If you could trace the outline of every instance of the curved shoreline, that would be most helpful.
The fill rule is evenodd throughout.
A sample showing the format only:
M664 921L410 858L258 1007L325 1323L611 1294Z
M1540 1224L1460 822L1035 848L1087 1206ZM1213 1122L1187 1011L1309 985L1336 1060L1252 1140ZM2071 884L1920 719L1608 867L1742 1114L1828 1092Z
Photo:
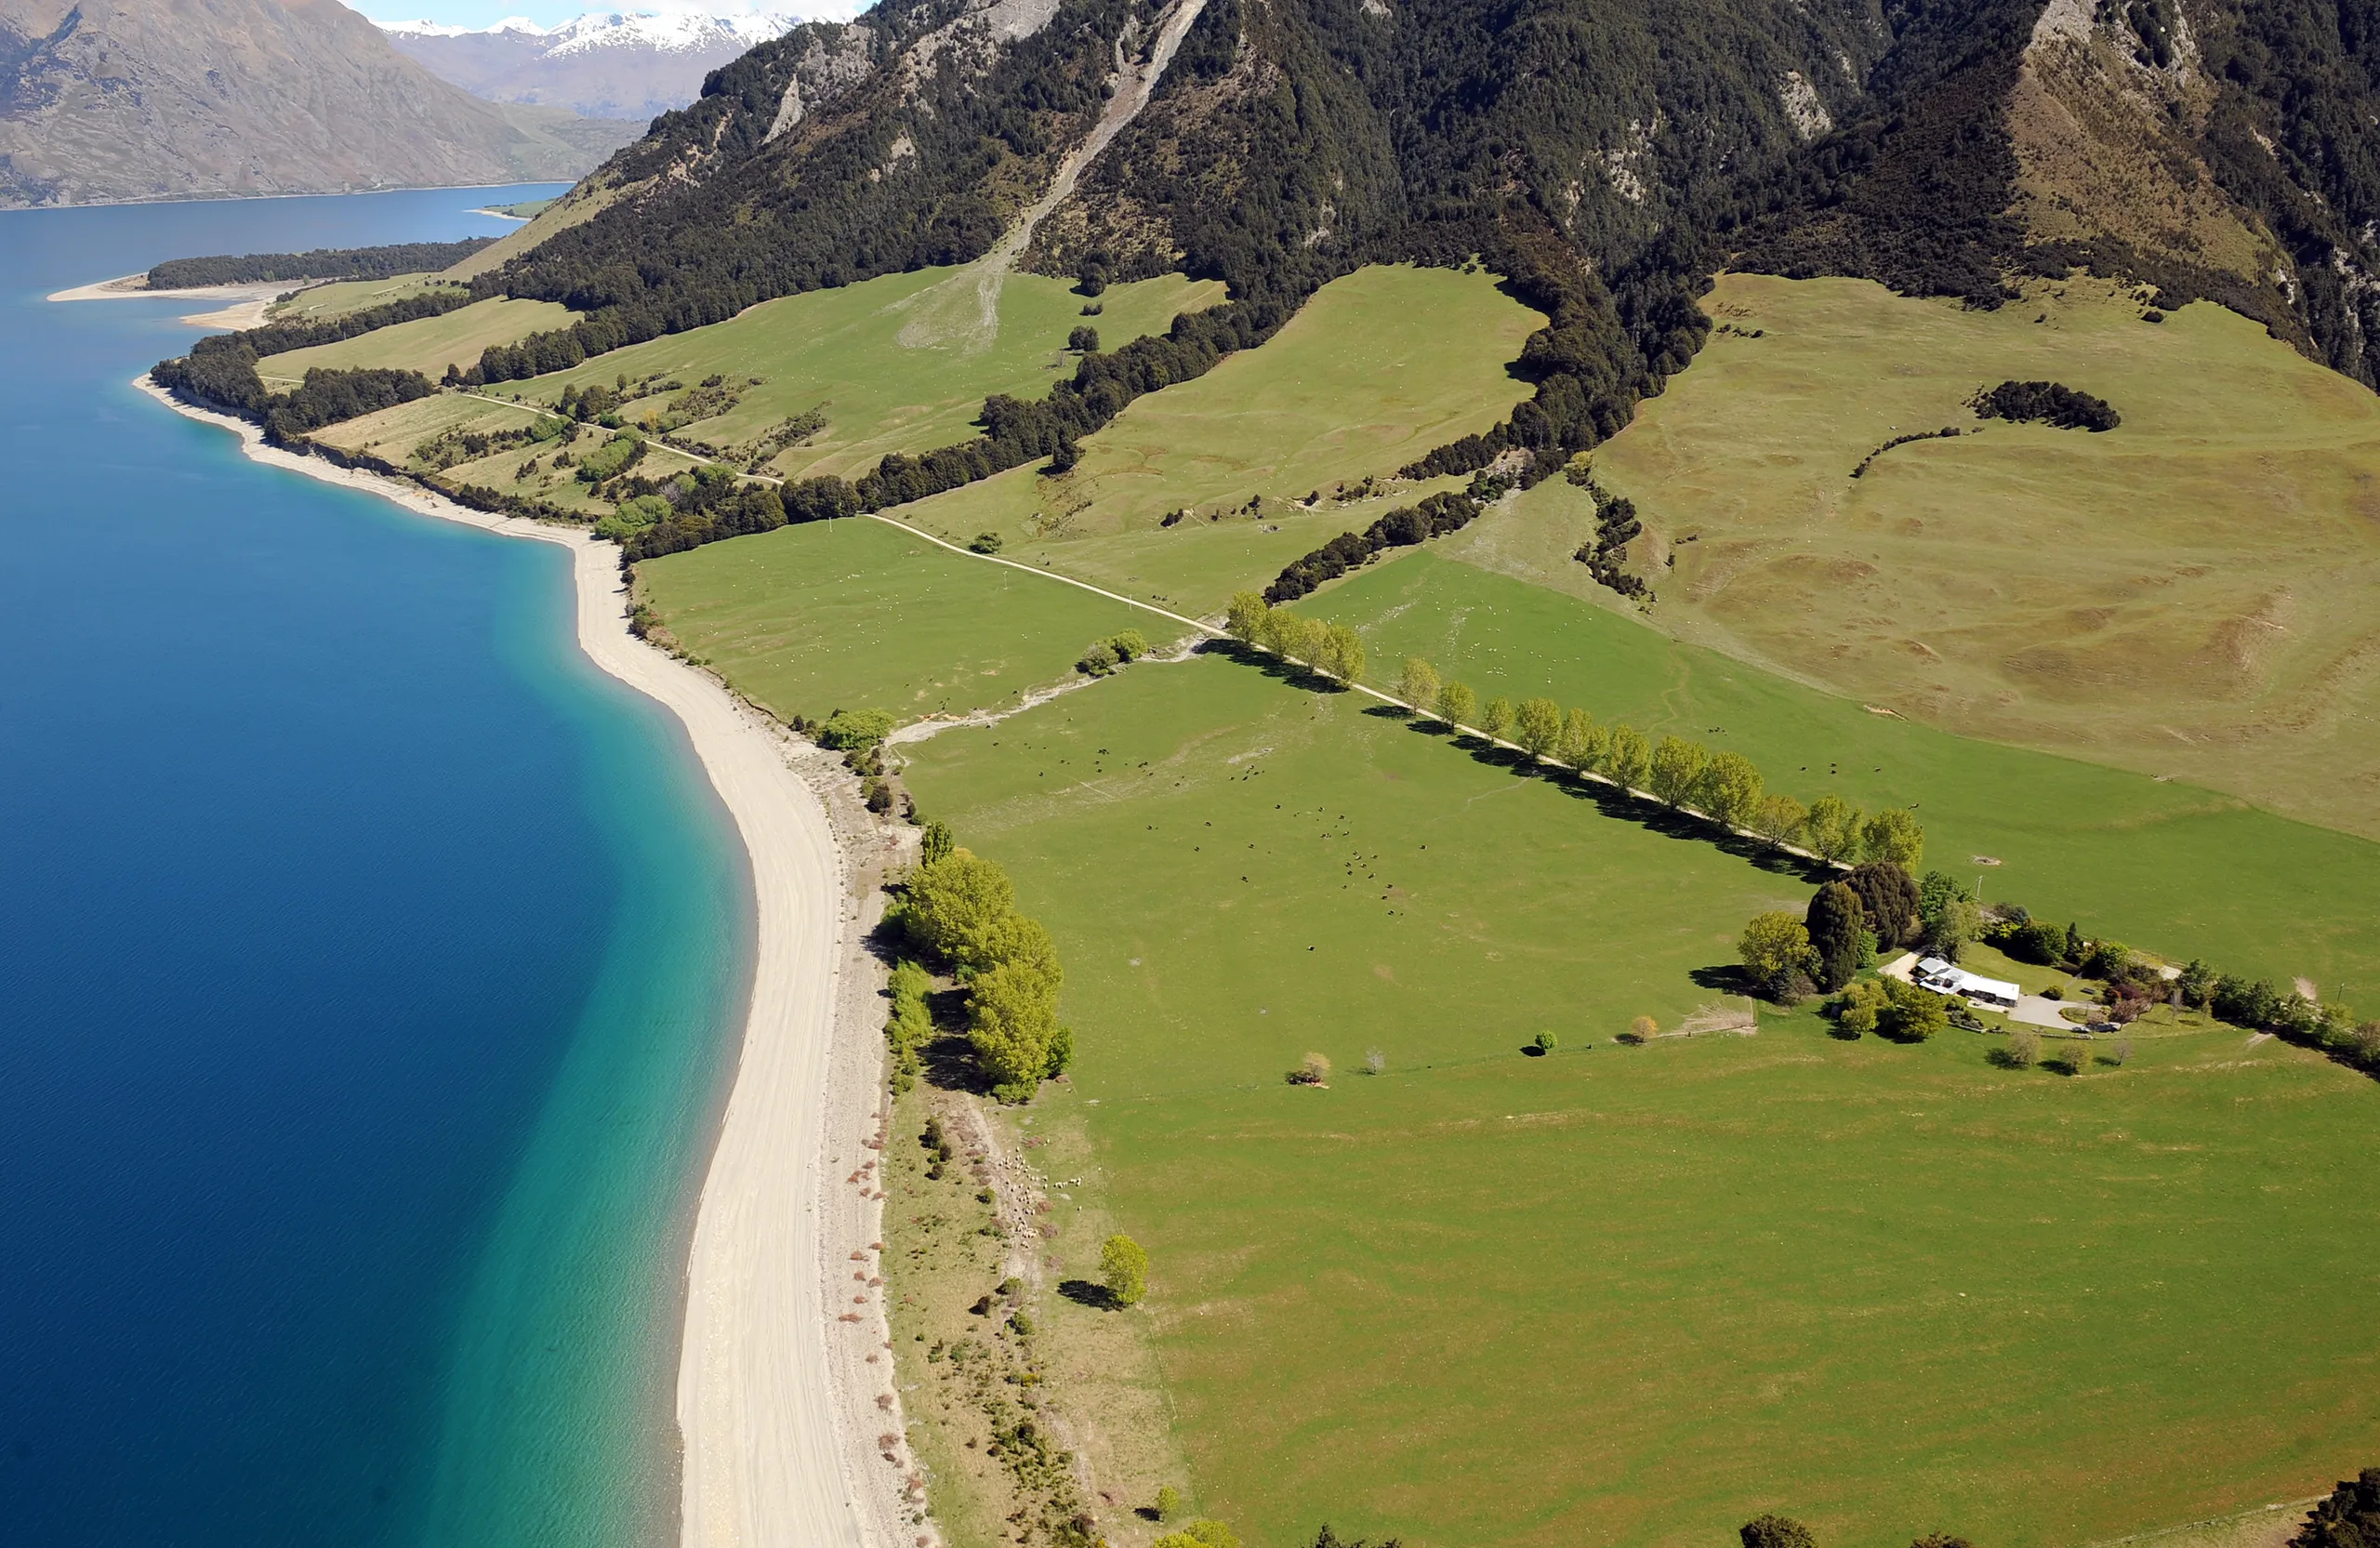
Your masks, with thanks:
M879 1128L880 1045L861 1010L875 999L860 972L862 910L847 880L853 855L831 821L820 759L709 678L629 632L615 548L577 531L474 511L402 482L266 445L255 425L177 402L143 377L134 385L179 415L233 431L250 459L381 496L419 514L571 550L579 647L597 667L672 711L732 817L748 856L755 894L756 960L738 1065L701 1191L687 1267L676 1410L682 1447L680 1541L688 1548L801 1548L830 1543L891 1548L902 1520L892 1477L870 1474L871 1425L906 1429L897 1404L881 1413L865 1367L839 1347L826 1306L846 1253L872 1241L881 1208L828 1192L829 1174ZM859 1330L886 1339L880 1294Z

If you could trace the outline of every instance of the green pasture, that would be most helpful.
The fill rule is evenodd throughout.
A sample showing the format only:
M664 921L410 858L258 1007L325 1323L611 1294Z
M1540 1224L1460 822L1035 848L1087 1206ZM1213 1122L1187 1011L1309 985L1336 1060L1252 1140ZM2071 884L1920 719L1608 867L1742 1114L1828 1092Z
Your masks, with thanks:
M1002 535L1009 556L1042 562L1111 589L1193 615L1218 615L1233 591L1261 586L1303 552L1461 479L1421 481L1367 495L1359 488L1449 440L1490 427L1526 392L1506 369L1541 316L1502 295L1487 275L1378 265L1331 283L1266 344L1226 360L1204 377L1138 399L1104 429L1082 441L1083 458L1070 474L1051 477L1027 467L901 509L900 519L961 543L985 530ZM1192 513L1169 528L1162 518L1185 508ZM1319 491L1325 497L1310 509L1299 503Z
M1072 587L940 549L884 523L854 517L733 539L639 564L639 590L689 651L717 668L743 694L782 718L822 718L837 708L883 708L906 721L936 713L961 714L1011 702L1029 688L1073 679L1073 665L1091 643L1130 627L1161 647L1183 630L1165 620Z
M2380 839L2380 615L2368 604L2380 577L2380 398L2210 302L2148 324L2141 302L2089 280L2029 284L2024 298L1990 312L1893 296L1870 282L1728 275L1704 302L1724 331L1593 459L1599 479L1635 500L1647 528L1633 557L1660 596L1653 615L1669 630L1931 723L2211 785L2304 819ZM2109 400L2123 422L2104 434L1977 420L1965 404L1979 389L2010 379L2053 379ZM1507 533L1501 559L1558 586L1584 586L1583 567L1523 531ZM1526 501L1546 527L1576 532L1581 499L1557 480ZM1852 469L1897 434L1981 425L1981 432L1894 447L1855 482Z
M828 426L808 443L779 456L773 470L790 478L829 472L856 477L890 451L915 453L969 439L985 397L1002 392L1037 399L1075 364L1064 347L1074 326L1091 324L1111 349L1144 333L1163 333L1179 312L1204 309L1223 299L1223 285L1174 275L1111 286L1099 299L1100 316L1082 317L1084 299L1064 282L1036 275L1011 275L998 292L997 334L986 338L964 331L976 301L973 270L938 269L894 275L761 303L732 320L602 355L575 369L508 386L551 403L567 385L637 380L659 372L691 385L710 375L761 379L728 415L687 426L682 433L719 444L752 443L784 421L823 405Z
M2313 1492L2380 1444L2380 1358L2368 1334L2380 1222L2358 1187L2380 1087L2301 1052L2224 1029L2136 1037L2132 1059L2071 1077L1989 1065L1986 1039L1955 1033L1921 1048L1833 1040L1812 1016L1762 1016L1758 1034L1611 1041L1640 1012L1673 1029L1708 1002L1743 918L1807 896L1804 880L1464 753L1348 694L1316 695L1210 655L1134 670L986 728L955 728L905 750L920 806L1006 867L1064 954L1078 1063L1049 1118L1089 1124L1104 1206L1154 1254L1153 1317L1200 1508L1263 1544L1309 1541L1318 1526L1436 1545L1715 1543L1764 1508L1807 1519L1829 1548L1887 1548L1939 1528L2003 1548L2082 1542ZM1289 1088L1281 1074L1315 1050L1338 1066L1328 1090ZM1562 1038L1550 1059L1518 1052L1540 1028Z
M437 277L428 273L414 273L376 280L337 282L304 289L288 302L276 302L268 311L271 321L322 320L399 300L426 292L438 284Z
M1442 488L1461 488L1468 480L1448 478L1398 484L1393 493L1306 509L1289 500L1265 500L1256 514L1239 510L1190 518L1167 528L1157 524L1037 540L1053 481L1030 465L890 512L904 522L961 544L985 531L1003 536L1005 556L1042 563L1110 590L1193 616L1220 616L1234 592L1263 588L1286 565L1347 530L1361 530L1388 511Z
M258 366L269 384L301 379L310 368L346 369L375 367L414 370L437 380L450 364L472 366L488 346L513 342L530 334L568 326L577 314L556 303L512 298L491 298L437 316L390 325L350 339L270 356Z
M1986 901L2009 901L2179 960L2200 955L2226 970L2286 982L2302 973L2330 998L2380 1009L2380 845L2276 816L2228 794L1950 734L1816 691L1700 647L1678 643L1630 618L1562 594L1422 551L1370 568L1312 600L1301 610L1356 625L1365 636L1375 679L1392 682L1405 655L1421 655L1487 697L1546 695L1657 735L1670 732L1752 757L1771 787L1807 801L1831 792L1871 811L1886 804L1912 806L1926 833L1926 864L1980 882Z

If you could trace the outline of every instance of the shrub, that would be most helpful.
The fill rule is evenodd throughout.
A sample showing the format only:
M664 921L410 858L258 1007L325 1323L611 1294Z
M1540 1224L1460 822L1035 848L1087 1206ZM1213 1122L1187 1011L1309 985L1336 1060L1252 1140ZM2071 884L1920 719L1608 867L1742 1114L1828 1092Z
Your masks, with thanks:
M1652 1016L1640 1014L1632 1020L1628 1032L1622 1035L1624 1040L1640 1045L1647 1042L1659 1033L1659 1024Z
M1160 1522L1170 1520L1179 1515L1183 1506L1183 1501L1179 1491L1170 1484L1160 1486L1157 1492L1153 1507Z
M1328 1082L1331 1070L1330 1061L1320 1052L1308 1052L1298 1067L1289 1073L1287 1078L1289 1083L1302 1085L1322 1085Z
M1001 549L1003 540L998 532L985 531L977 534L966 546L970 551L984 555L997 554Z
M1540 1055L1551 1054L1558 1049L1558 1036L1550 1030L1541 1030L1536 1034L1531 1045Z
M1067 350L1079 353L1096 352L1101 349L1100 335L1095 327L1085 324L1074 327L1068 336Z
M1771 1513L1763 1515L1739 1528L1742 1548L1816 1548L1814 1538L1806 1528L1796 1520Z
M877 709L848 710L837 708L813 735L817 745L829 750L862 751L879 745L893 727L894 718L890 712Z

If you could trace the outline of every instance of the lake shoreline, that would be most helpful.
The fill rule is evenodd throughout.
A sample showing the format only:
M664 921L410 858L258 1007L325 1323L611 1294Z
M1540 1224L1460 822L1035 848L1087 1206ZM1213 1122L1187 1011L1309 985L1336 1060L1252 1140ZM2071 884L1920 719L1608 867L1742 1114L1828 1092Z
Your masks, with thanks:
M852 1540L889 1548L903 1528L896 1476L876 1466L871 1427L903 1427L897 1405L887 1414L858 1351L890 1337L879 1295L859 1323L831 1320L826 1307L849 1257L880 1237L880 1204L829 1192L830 1171L859 1153L881 1122L881 1037L866 1017L877 966L865 949L869 893L855 887L864 844L883 866L898 846L874 842L835 799L832 759L797 740L707 675L640 639L629 629L615 548L582 530L471 510L420 486L267 444L255 424L179 402L142 376L133 385L180 416L234 432L249 459L382 497L416 514L562 547L572 553L578 646L599 668L672 711L734 822L752 875L756 951L739 1059L701 1188L686 1271L676 1405L681 1442L681 1542L764 1548Z

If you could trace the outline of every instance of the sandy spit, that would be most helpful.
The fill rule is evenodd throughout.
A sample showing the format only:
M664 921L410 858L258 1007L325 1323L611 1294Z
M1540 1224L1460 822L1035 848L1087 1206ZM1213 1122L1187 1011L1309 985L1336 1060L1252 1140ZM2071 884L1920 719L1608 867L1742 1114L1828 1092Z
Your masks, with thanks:
M143 377L135 385L177 412L235 432L251 459L384 497L419 514L563 547L573 552L580 647L598 667L669 708L682 722L749 855L758 908L755 974L738 1067L698 1206L687 1273L677 1410L683 1448L681 1542L687 1548L892 1548L906 1530L898 1469L878 1454L878 1436L906 1430L887 1359L868 1364L862 1353L890 1348L880 1290L853 1284L851 1270L880 1229L880 1203L837 1184L881 1131L881 1029L876 970L859 938L879 893L854 883L898 858L890 840L867 834L826 758L731 695L714 679L638 639L628 630L616 549L579 531L469 510L416 485L266 445L256 426L178 403Z
M218 310L183 316L179 321L194 325L241 329L260 325L273 299L291 288L302 288L303 281L175 289L151 289L145 284L145 271L53 292L45 298L50 303L113 299L184 299L211 300L226 303Z

